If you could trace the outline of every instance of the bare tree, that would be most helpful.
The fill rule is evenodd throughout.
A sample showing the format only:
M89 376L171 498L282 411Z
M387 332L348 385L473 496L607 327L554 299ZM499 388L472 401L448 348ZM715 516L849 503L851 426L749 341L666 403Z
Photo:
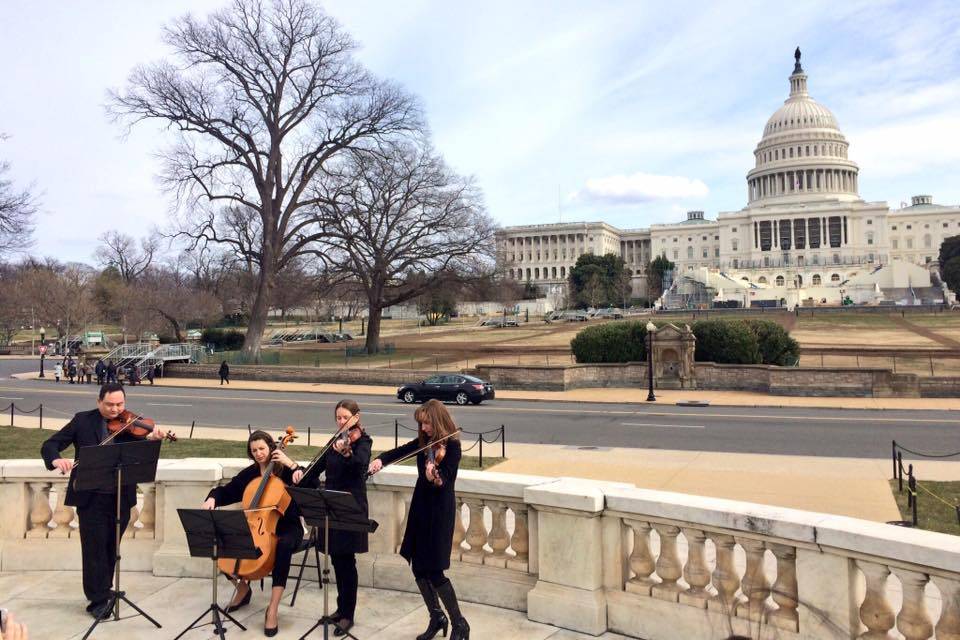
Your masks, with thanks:
M334 269L347 274L361 286L367 298L369 320L366 347L369 354L378 351L382 309L414 298L451 274L478 274L487 270L493 257L495 224L483 207L480 195L471 180L455 175L429 147L407 143L385 144L375 151L356 151L318 187L319 214L327 233L325 240Z
M102 267L115 267L125 283L131 284L150 268L159 245L157 237L149 237L141 239L139 245L133 237L114 231L107 231L99 237L101 245L95 252L95 258Z
M0 161L0 255L9 252L23 249L30 246L33 227L33 220L37 210L37 201L29 188L20 190L15 188L11 180L4 177L9 170L9 163ZM0 140L6 139L4 135L0 134Z
M31 322L31 313L29 302L25 294L22 270L12 265L0 263L0 345L9 345L22 326Z
M164 180L189 215L179 221L179 232L198 244L215 243L228 246L256 266L256 285L244 347L247 357L257 357L277 272L297 257L313 254L322 230L308 210L314 203L307 190L326 164L347 149L422 126L418 105L399 88L374 78L351 57L356 45L332 18L306 0L234 0L229 7L201 21L187 14L165 30L164 40L173 50L176 63L164 61L134 69L125 91L112 93L112 114L133 122L152 119L170 124L177 132L177 141L165 156ZM230 211L250 223L240 231L223 221Z
M173 262L150 269L142 278L137 288L141 301L141 307L150 313L149 327L160 333L165 333L164 329L168 327L175 342L184 342L184 331L188 323L195 320L205 324L219 315L219 305L203 290L178 260Z
M50 259L42 263L34 261L25 263L22 275L26 301L34 308L38 322L50 326L56 327L59 338L80 330L97 316L98 312L92 297L96 273L87 265L72 263L64 265Z

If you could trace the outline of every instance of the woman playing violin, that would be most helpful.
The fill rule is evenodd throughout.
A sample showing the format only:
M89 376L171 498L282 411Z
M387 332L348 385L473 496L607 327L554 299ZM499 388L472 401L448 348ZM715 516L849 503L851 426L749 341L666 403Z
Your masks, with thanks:
M449 568L455 518L459 516L456 506L455 485L461 453L461 448L456 426L448 411L440 401L433 399L416 409L415 418L419 425L418 437L400 447L382 454L369 465L369 474L375 474L384 466L427 447L417 455L418 478L414 490L400 553L411 565L416 582L430 615L429 626L417 640L430 640L442 629L446 636L448 620L439 605L438 598L442 601L452 621L451 640L468 640L470 628L460 611L453 585L443 572Z
M201 508L210 509L243 501L244 491L251 482L261 478L272 460L274 472L286 484L290 484L297 465L278 447L271 435L258 429L248 437L247 455L254 462L234 476L229 483L211 490ZM295 503L291 503L279 520L276 528L277 544L274 566L272 572L272 589L264 626L264 635L275 636L279 626L278 609L289 573L292 556L303 540L303 530ZM250 604L252 589L246 580L236 580L237 588L234 598L225 611L232 612Z
M136 436L123 422L113 435L106 425L131 412L125 412L125 390L119 383L109 383L102 386L99 391L96 409L77 413L64 427L43 443L41 454L48 470L59 470L61 474L70 473L64 504L77 508L81 545L83 585L84 593L89 602L86 610L95 618L103 617L110 594L115 562L116 512L116 490L77 491L74 486L74 460L60 457L60 453L69 446L74 445L75 457L81 447L96 446L107 440L118 444L144 438L163 439L168 433L160 427L152 426L149 431L141 429ZM127 528L131 507L137 503L136 485L123 486L120 498L121 533Z
M335 408L335 417L338 429L330 446L309 468L294 474L294 481L302 486L317 487L320 473L325 472L325 489L350 492L366 513L368 508L365 480L371 454L372 440L365 432L360 422L360 407L355 401L346 399L339 401ZM336 625L334 635L341 636L353 626L357 600L358 578L355 554L368 552L368 534L364 532L352 532L331 529L329 533L330 550L329 555L335 571L337 586L337 611L330 617ZM319 548L324 552L322 536L318 541Z

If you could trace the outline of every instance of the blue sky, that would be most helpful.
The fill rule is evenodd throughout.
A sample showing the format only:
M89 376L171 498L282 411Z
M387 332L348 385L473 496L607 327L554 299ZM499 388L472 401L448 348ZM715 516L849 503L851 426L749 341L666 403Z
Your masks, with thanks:
M861 197L897 206L914 194L931 193L937 203L960 205L960 6L955 2L542 2L334 1L322 4L362 46L357 56L375 73L401 83L424 103L436 147L459 172L474 176L483 190L490 213L503 225L601 219L626 229L679 220L686 209L704 209L709 217L745 206L745 178L764 124L787 96L794 46L801 47L811 95L834 112L851 145L850 157L860 165ZM164 56L160 26L188 10L201 15L223 4L201 0L60 2L15 0L6 6L0 35L5 87L0 105L0 130L12 136L0 145L0 157L11 162L18 183L34 182L43 199L35 253L90 262L97 236L112 227L136 236L166 222L170 203L157 186L155 153L172 139L155 126L138 127L126 140L104 114L105 91L122 85L132 66Z

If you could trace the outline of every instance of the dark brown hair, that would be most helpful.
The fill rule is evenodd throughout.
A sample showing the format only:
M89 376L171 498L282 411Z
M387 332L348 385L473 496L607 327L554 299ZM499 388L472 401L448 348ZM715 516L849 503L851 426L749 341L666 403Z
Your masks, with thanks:
M271 435L265 431L261 430L256 430L249 435L247 445L247 454L249 459L254 460L251 450L251 443L256 440L262 440L267 444L271 453L277 448L277 444Z
M340 408L344 408L348 410L352 415L356 415L360 410L359 404L355 401L351 399L342 399L336 404L335 409L335 414Z

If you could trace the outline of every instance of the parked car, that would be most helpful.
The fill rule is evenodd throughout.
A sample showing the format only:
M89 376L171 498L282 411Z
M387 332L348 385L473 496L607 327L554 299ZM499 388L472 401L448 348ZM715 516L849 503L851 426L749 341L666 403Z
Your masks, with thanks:
M442 374L432 376L420 382L404 385L397 389L397 397L408 404L435 398L442 401L452 401L460 405L465 405L469 402L479 405L483 400L491 400L495 398L495 392L492 384L473 376L456 374Z

